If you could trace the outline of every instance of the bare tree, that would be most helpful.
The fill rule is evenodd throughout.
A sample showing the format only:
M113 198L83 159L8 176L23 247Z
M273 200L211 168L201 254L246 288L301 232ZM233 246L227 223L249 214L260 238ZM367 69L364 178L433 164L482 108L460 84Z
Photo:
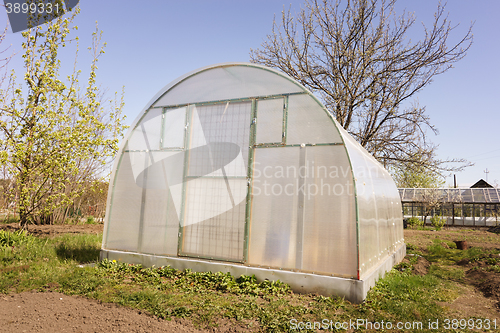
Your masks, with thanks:
M423 107L411 99L420 91L431 83L434 77L452 68L453 64L463 58L472 43L472 23L464 36L450 46L448 40L455 27L448 20L444 5L439 4L431 28L424 27L424 34L421 40L413 42L408 38L409 31L414 27L416 20L414 14L405 12L399 16L395 13L395 0L349 0L344 3L338 0L334 3L328 0L307 0L295 18L290 11L283 11L280 24L274 21L272 32L259 50L251 50L250 57L252 62L280 69L320 96L326 107L352 136L387 168L423 166L433 171L458 170L468 165L465 160L453 159L444 161L436 158L436 146L428 140L428 132L437 134L437 130L431 123ZM445 162L460 162L458 167L451 166Z
M422 190L420 199L423 205L424 225L428 216L434 216L436 210L440 210L443 205L445 201L445 193L443 190L435 188L427 188Z

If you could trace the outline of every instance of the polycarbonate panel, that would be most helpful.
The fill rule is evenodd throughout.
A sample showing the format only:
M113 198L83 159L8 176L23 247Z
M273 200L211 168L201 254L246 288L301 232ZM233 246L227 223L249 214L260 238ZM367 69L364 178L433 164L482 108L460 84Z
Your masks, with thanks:
M124 152L121 157L113 184L114 186L110 189L112 192L112 197L107 224L108 231L104 247L108 249L113 249L127 251L138 251L138 241L139 227L141 219L141 211L143 188L137 185L133 174L131 157L134 156L135 163L142 163L142 169L146 163L146 153L140 152L129 153Z
M245 221L245 201L248 189L247 176L247 168L251 106L250 102L242 103L226 103L204 106L193 107L190 120L191 126L189 149L187 155L187 172L185 198L185 207L183 220L182 253L184 255L234 260L243 260L243 241Z
M127 145L127 150L135 151L156 150L160 150L161 129L162 109L150 109L142 119L136 126L129 138Z
M356 198L358 213L359 243L359 264L360 273L362 274L375 265L378 260L381 248L380 241L380 230L382 227L379 223L378 219L376 194L370 170L368 167L371 163L367 159L363 151L350 135L340 128L352 164L356 186ZM374 170L378 171L378 167Z
M252 205L249 256L249 263L267 266L308 271L352 277L356 277L356 235L355 212L352 175L344 146L322 146L320 147L292 147L256 148L254 157Z
M405 195L403 199L406 201L410 201L413 200L415 194L415 190L413 189L405 189Z
M148 155L152 162L145 172L147 179L145 188L144 199L141 246L139 251L143 253L171 255L176 255L178 242L180 201L181 192L177 191L177 187L182 184L176 184L180 176L182 177L183 158L184 152L153 152ZM175 176L175 168L180 175ZM174 198L178 201L177 206L174 201ZM171 162L173 159L177 165Z
M154 104L156 106L164 106L203 102L224 100L242 98L275 95L298 92L302 92L303 88L289 79L275 72L256 67L244 66L232 66L230 67L217 67L200 72L184 80L173 87Z
M275 99L259 100L257 103L256 142L257 144L262 143L281 143L283 134L283 119L284 99L282 98Z
M464 190L460 190L462 199L464 203L465 202L472 203L473 201L473 195L471 189L466 189Z
M448 189L448 201L451 202L461 202L462 200L460 192L458 189Z
M188 176L193 177L204 176L210 174L217 176L240 176L246 177L247 173L249 137L251 110L251 102L245 102L243 103L225 103L206 106L199 106L193 108L190 122L191 126Z
M162 148L183 148L184 144L186 115L186 106L181 108L173 109L167 109L164 115L164 126L162 142Z
M305 187L304 236L303 262L302 269L308 271L319 272L344 276L353 278L357 278L356 223L356 217L353 179L349 162L344 146L316 146L300 148L305 151L306 182Z
M274 148L256 148L254 154L252 192L252 196L249 251L248 260L250 264L285 268L292 269L296 267L297 255L297 243L303 239L297 239L297 229L298 185L297 181L300 158L300 147L276 147Z
M220 214L215 215L210 218L204 219L197 223L186 225L183 229L183 242L182 255L207 258L225 259L235 261L240 261L243 257L243 253L245 226L245 217L246 201L241 201L240 203ZM186 207L192 207L193 203L191 201ZM212 200L217 208L217 200Z
M392 253L404 243L402 216L402 211L399 194L392 178L384 168L342 128L340 128L353 168L356 186L359 236L359 269L361 278L377 267L387 256Z
M492 203L496 203L500 202L500 197L498 193L497 189L490 189L492 188L486 190L489 192L490 199Z
M334 123L323 108L318 103L314 98L306 94L289 96L288 106L287 131L286 143L290 144L315 143L313 144L324 143L341 143L342 141L339 133Z
M485 196L484 189L473 189L473 198L475 203L483 203L487 202Z
M221 214L232 209L246 199L247 187L247 183L246 179L236 179L220 177L220 178L201 177L187 182L186 196L186 210L183 222L185 226L199 223Z

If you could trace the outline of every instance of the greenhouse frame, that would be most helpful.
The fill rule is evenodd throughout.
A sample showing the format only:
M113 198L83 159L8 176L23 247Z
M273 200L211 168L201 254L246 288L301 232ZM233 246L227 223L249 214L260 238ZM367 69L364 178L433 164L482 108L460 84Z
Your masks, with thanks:
M312 93L285 74L263 66L246 63L227 63L207 67L194 71L172 82L155 95L136 119L123 140L114 165L109 187L101 258L151 266L165 266L196 271L229 272L234 276L255 275L258 280L279 280L290 285L295 292L340 296L357 303L362 302L375 282L404 257L406 252L403 234L402 209L398 191L389 173L345 131Z

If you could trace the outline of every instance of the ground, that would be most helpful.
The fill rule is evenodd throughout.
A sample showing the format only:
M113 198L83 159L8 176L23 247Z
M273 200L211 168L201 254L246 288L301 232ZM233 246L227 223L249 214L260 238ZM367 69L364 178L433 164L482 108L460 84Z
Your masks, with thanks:
M114 332L201 332L193 327L188 321L180 319L169 321L156 319L139 311L129 309L111 304L102 304L94 300L76 296L68 296L55 292L26 292L19 294L13 294L0 296L0 332Z
M203 332L229 332L240 331L241 328L232 326L227 322L221 321L216 328L209 330L198 330L187 319L160 320L145 313L111 304L103 304L97 301L77 296L69 296L55 292L26 292L19 294L0 295L0 332ZM449 309L454 318L468 318L473 316L500 320L500 276L492 272L474 269L480 263L465 261L457 263L465 270L465 282L460 284L460 296L451 303L438 303ZM437 239L449 241L466 241L469 247L495 248L500 249L500 235L483 230L463 231L451 230L433 231L405 230L405 241L414 247L423 251ZM55 226L30 226L29 232L39 235L56 235L62 233L102 233L102 225L59 225ZM414 274L427 274L431 263L420 256L414 266ZM1 225L1 229L17 229L17 224ZM450 243L442 243L446 247Z
M484 264L480 262L472 262L466 261L457 263L465 269L465 278L464 282L461 286L462 290L460 294L461 296L451 303L441 303L440 305L447 307L455 313L455 318L466 318L474 316L479 317L496 319L500 318L500 277L497 273L473 269ZM475 247L489 249L500 249L500 235L489 231L487 229L473 230L462 230L458 228L454 229L450 229L446 230L442 230L438 232L429 230L405 230L405 243L414 245L418 249L424 252L427 247L432 244L434 239L446 240L451 242L462 241L466 241L468 247ZM423 275L427 273L430 265L428 261L421 256L414 266L414 273ZM448 247L449 245L443 242L441 246Z

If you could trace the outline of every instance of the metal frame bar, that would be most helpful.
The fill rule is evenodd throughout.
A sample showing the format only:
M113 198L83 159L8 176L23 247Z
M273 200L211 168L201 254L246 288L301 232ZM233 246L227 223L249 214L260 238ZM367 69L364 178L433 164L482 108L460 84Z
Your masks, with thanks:
M190 105L204 106L224 103L247 102L254 100L260 100L280 98L287 96L296 95L303 95L309 93L305 91L300 92L296 92L279 94L259 96L254 96L246 97L231 99L226 99L211 101L206 101L191 103L187 103L167 105L162 106L152 107L149 109L153 109L166 108L171 109L178 108Z
M187 176L187 172L189 167L189 154L190 138L192 125L190 122L194 105L188 105L186 110L185 119L185 124L184 143L186 147L184 157L183 183L182 187L181 208L179 223L178 244L177 255L181 256L184 239L184 223L185 213L186 191L187 183L185 180Z
M122 152L160 152L177 151L184 151L184 148L164 148L166 149L156 150L125 150Z
M159 144L160 150L163 150L163 142L165 127L165 120L166 108L162 108L161 129L160 127L160 146Z
M344 145L344 143L328 143L310 144L312 143L304 144L290 144L288 145L280 143L275 143L277 144L271 143L265 143L261 144L254 144L253 148L266 148L285 147L291 147L316 146L331 146Z
M283 108L283 118L282 137L282 145L286 146L287 136L288 116L289 96L287 95L288 96L283 96L284 103Z
M248 177L246 176L200 176L188 176L187 174L186 179L195 179L199 178L208 179L245 179Z
M250 239L251 213L252 204L253 176L253 165L255 149L254 147L255 143L256 135L256 118L257 100L253 98L251 106L251 119L249 135L249 150L248 155L247 178L247 195L246 199L245 220L244 236L243 255L243 262L248 262L248 258Z

